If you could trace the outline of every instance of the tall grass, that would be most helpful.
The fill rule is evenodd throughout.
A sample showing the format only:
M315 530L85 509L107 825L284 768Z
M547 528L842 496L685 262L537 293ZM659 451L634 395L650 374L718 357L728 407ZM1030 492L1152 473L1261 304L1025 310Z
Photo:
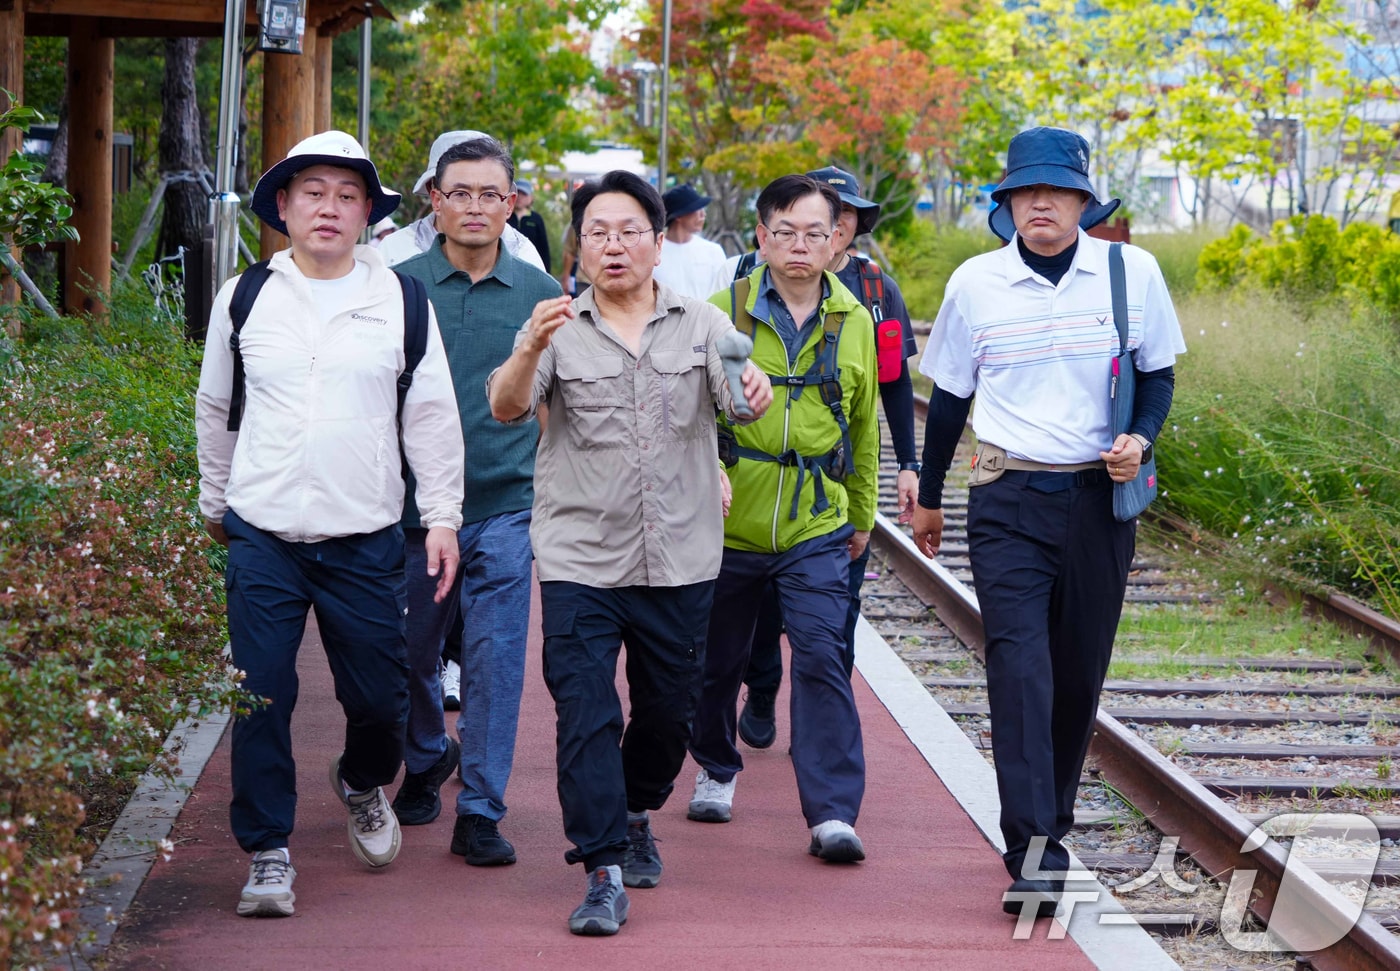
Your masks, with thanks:
M1295 579L1334 587L1366 600L1393 616L1400 615L1400 442L1400 343L1394 329L1368 310L1354 311L1341 301L1305 306L1268 291L1239 290L1196 294L1177 303L1189 351L1177 364L1177 395L1168 423L1158 441L1164 504L1227 539L1237 559L1261 575L1292 574Z

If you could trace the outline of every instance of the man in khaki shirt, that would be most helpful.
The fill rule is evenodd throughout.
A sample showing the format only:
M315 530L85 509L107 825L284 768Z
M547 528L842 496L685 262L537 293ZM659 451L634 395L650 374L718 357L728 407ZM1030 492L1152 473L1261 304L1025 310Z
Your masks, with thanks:
M664 205L655 188L631 173L616 170L580 188L572 201L572 224L583 269L594 285L579 297L541 300L517 337L514 353L486 382L493 413L501 421L526 421L543 402L550 411L536 463L531 539L542 593L545 678L556 704L558 784L566 834L574 845L565 858L588 868L588 892L568 920L573 934L612 935L628 917L629 902L623 887L655 887L662 871L647 813L664 805L683 763L700 683L706 633L722 552L724 511L714 420L717 408L739 421L716 345L734 327L722 311L652 281L663 243ZM758 417L773 399L768 378L749 362L743 373L745 400ZM619 648L626 642L631 721L625 733L614 677Z

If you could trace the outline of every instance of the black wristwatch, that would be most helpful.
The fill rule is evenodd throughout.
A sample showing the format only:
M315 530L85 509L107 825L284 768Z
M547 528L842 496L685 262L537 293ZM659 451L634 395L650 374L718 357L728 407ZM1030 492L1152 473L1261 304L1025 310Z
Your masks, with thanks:
M1143 462L1151 455L1154 443L1145 436L1139 433L1130 433L1131 437L1138 441L1142 448Z
M917 474L921 473L922 465L920 461L913 461L911 462L902 462L898 463L898 471L912 471Z

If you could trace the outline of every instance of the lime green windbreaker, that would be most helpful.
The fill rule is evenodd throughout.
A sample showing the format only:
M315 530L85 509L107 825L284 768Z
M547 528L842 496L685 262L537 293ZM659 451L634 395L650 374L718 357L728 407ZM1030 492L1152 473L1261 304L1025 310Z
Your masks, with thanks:
M849 521L858 532L872 529L876 508L879 447L877 366L873 322L864 306L831 272L824 273L830 295L819 309L824 322L827 313L846 313L837 348L843 410L848 424L852 451L852 470L843 483L821 476L829 507L815 515L816 487L813 474L803 475L794 518L790 518L799 469L774 462L744 458L727 470L733 487L733 500L725 525L725 548L755 552L782 552L805 540L830 533ZM842 440L838 423L815 385L799 388L774 384L772 404L763 417L745 426L732 424L722 413L718 419L722 430L731 429L740 446L778 456L791 448L806 456L823 456ZM804 375L812 365L825 334L820 323L799 352L795 366L789 371L786 348L770 321L756 322L751 360L768 375ZM746 309L752 314L766 266L761 264L750 274ZM713 295L710 301L734 317L729 289ZM741 331L748 328L736 320Z

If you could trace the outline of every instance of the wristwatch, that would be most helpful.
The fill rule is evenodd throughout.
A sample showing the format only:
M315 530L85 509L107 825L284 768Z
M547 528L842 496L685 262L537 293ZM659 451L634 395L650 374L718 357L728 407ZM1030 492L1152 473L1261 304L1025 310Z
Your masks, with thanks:
M898 471L912 471L917 474L921 473L922 465L920 461L913 461L911 462L902 462L898 463Z
M1142 447L1143 458L1144 462L1149 456L1153 447L1153 441L1138 433L1130 433L1130 436L1136 440Z

